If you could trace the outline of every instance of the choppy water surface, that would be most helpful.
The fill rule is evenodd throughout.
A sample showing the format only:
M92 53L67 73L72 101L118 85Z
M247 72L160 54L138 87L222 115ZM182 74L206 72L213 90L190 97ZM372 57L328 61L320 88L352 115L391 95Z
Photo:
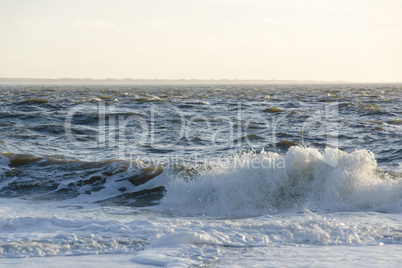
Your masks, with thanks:
M68 86L64 85L30 86L4 85L0 87L0 257L6 258L92 254L125 254L133 263L180 266L285 265L299 265L300 255L306 256L306 265L331 266L331 260L348 265L358 264L395 265L402 260L399 253L402 242L402 84L315 84L309 85L134 85Z

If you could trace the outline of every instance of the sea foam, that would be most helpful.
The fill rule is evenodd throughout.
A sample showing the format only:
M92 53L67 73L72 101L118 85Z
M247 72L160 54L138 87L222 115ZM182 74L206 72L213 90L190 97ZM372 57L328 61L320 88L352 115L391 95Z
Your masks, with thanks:
M306 148L294 146L283 156L277 154L263 151L259 153L253 152L245 153L233 157L228 161L200 174L196 178L188 179L178 176L172 178L166 187L167 193L161 201L160 207L164 210L185 215L240 216L260 215L286 211L294 211L306 209L332 211L402 211L402 180L399 175L395 177L377 169L377 164L373 153L366 150L359 150L349 153L337 149L327 148L323 153L313 148Z

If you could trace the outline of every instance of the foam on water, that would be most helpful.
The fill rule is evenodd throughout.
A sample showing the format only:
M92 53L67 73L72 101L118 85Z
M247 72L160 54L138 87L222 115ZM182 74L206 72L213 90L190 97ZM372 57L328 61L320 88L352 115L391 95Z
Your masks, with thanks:
M263 151L238 154L212 167L208 171L200 170L197 177L185 178L167 169L161 174L136 189L151 188L161 184L166 186L167 192L161 203L147 212L125 207L101 207L86 202L99 197L82 194L76 198L50 202L26 202L22 200L2 199L0 226L0 256L4 258L93 254L131 254L126 257L134 263L169 267L215 266L222 262L231 264L231 256L241 249L241 256L256 254L252 261L259 260L258 254L265 254L282 247L294 248L293 252L301 252L294 247L313 246L365 246L402 245L400 214L374 212L369 210L401 211L401 178L378 172L374 155L366 150L360 150L350 153L329 149L322 152L311 148L291 147L285 155ZM9 158L2 158L3 166L7 168ZM208 216L182 217L180 213L193 216L203 214ZM115 191L112 183L106 190ZM99 193L104 197L107 192Z
M402 177L394 177L377 169L376 161L373 154L366 150L359 150L349 153L334 149L328 148L322 153L313 148L291 147L287 153L283 156L273 153L261 151L261 153L251 152L234 156L226 162L200 174L197 178L189 179L178 177L172 178L166 188L167 192L160 205L164 210L179 214L190 215L241 216L261 215L281 211L298 210L306 208L314 210L341 211L359 211L371 210L393 212L402 212Z
M261 217L234 219L224 219L218 220L209 218L199 219L180 219L171 221L169 227L162 229L148 240L151 244L144 251L136 252L132 261L145 264L183 266L185 267L196 262L214 266L228 254L233 254L237 249L250 254L255 248L260 249L262 255L268 254L272 250L289 246L302 247L306 245L325 246L381 246L401 243L400 229L396 219L384 217L378 213L341 214L320 215L307 210L299 214L291 213L281 214L274 217L266 215Z
M120 253L132 253L143 248L145 242L141 238L138 231L123 224L115 221L87 220L65 220L54 216L53 218L31 217L18 217L0 220L0 227L3 232L10 233L7 235L1 235L0 257L28 257L51 256L66 255ZM137 234L131 236L126 234L135 231Z
M144 213L134 210L112 207L75 208L67 209L61 205L70 203L63 201L45 205L40 203L28 204L22 201L12 202L0 198L3 205L0 211L3 216L0 220L0 258L76 255L89 254L131 254L126 257L136 263L180 267L187 267L193 265L207 265L216 266L219 260L239 249L250 252L255 248L268 252L273 248L291 246L365 246L402 245L402 239L400 225L401 216L396 214L386 214L374 212L334 213L317 213L307 210L296 213L285 213L244 218L184 217L172 217L150 212Z

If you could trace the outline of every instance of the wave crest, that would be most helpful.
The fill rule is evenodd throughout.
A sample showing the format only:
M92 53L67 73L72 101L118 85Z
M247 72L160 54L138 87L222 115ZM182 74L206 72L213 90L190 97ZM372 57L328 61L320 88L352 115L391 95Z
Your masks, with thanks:
M166 188L166 196L160 201L162 209L185 215L245 216L266 214L282 211L306 209L335 211L356 210L402 211L402 181L401 177L390 175L377 169L377 164L373 154L366 150L359 150L349 153L334 149L328 148L322 153L316 149L298 147L294 146L283 156L273 153L263 151L259 153L254 152L244 153L241 157L235 156L226 164L201 173L196 178L189 180L179 176L171 179ZM248 163L265 163L264 165L251 165ZM239 161L245 157L247 161Z

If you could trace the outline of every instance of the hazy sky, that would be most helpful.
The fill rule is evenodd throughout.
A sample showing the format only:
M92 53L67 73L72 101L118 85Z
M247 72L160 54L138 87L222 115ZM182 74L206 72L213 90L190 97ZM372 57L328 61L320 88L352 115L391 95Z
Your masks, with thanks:
M205 79L271 79L377 81L402 81L402 0L141 0L70 0L66 1L44 0L0 0L0 77L60 78L68 77L170 79L190 78Z

